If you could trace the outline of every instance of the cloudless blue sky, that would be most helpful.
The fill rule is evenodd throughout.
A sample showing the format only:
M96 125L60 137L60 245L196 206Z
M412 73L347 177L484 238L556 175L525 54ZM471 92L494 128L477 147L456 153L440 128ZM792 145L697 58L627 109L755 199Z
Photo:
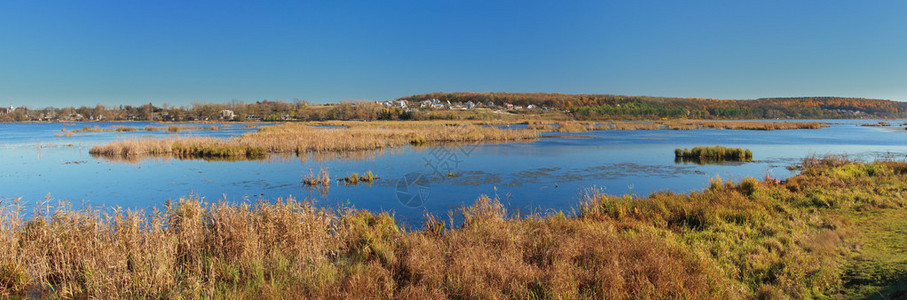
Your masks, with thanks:
M0 105L57 106L71 105L165 103L180 105L203 101L212 102L303 99L327 103L343 99L387 99L434 91L595 93L747 99L760 97L828 95L907 100L907 1L525 1L450 0L384 1L118 1L0 1Z

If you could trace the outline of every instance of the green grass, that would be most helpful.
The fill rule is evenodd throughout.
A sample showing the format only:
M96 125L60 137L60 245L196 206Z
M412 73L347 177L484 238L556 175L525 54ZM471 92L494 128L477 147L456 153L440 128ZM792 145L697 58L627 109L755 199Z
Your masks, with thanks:
M850 297L865 297L873 299L893 299L907 296L907 211L899 208L865 213L857 213L852 216L854 222L858 223L862 229L856 232L854 236L857 247L853 257L846 266L844 280L847 285L846 294Z
M367 171L364 175L361 176L357 173L353 173L347 177L340 179L344 182L350 184L357 184L361 182L370 184L374 182L374 181L378 179L371 171Z

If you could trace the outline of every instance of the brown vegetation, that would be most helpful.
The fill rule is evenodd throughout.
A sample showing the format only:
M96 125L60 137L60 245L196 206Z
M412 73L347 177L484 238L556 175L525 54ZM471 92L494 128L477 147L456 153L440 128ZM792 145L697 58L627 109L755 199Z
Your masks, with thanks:
M563 122L557 122L554 131L557 132L568 133L585 132L589 130L591 126L586 123L581 122L569 121Z
M250 151L259 152L304 154L309 152L373 150L392 147L400 147L408 144L443 143L468 143L520 141L538 138L536 131L522 130L509 130L477 126L433 126L388 128L372 127L326 128L308 126L296 123L288 123L275 126L263 127L256 132L248 133L238 138L223 140L204 138L183 138L128 140L118 141L91 148L90 153L98 155L153 155L175 153L185 154L213 152L218 153L237 153L233 156L241 156ZM188 149L193 151L176 151L175 149Z
M807 122L755 121L717 120L669 120L667 121L634 122L628 121L613 121L598 125L594 128L597 130L659 130L663 129L678 130L717 129L746 130L774 130L797 129L819 129L828 125L818 122Z
M319 186L317 185L326 186L330 186L330 179L327 169L321 168L316 176L310 168L308 175L304 177L302 181L305 185L312 186Z
M197 157L252 158L265 156L265 148L239 144L230 144L223 140L211 138L168 138L162 139L123 140L104 145L94 146L90 151L91 155L104 156L122 156L167 155Z
M515 217L497 200L483 196L462 211L458 227L445 230L445 223L428 214L425 229L409 231L401 228L390 214L351 210L328 211L291 198L245 204L207 203L191 197L152 211L72 209L63 202L50 209L50 203L41 204L29 217L16 202L0 211L0 293L44 297L115 298L500 298L752 298L783 297L802 298L898 296L898 282L907 282L903 231L893 230L905 224L907 200L903 195L907 162L856 163L834 158L806 159L801 174L786 181L746 179L737 184L715 179L709 189L684 195L661 191L644 198L588 193L576 217L561 213Z

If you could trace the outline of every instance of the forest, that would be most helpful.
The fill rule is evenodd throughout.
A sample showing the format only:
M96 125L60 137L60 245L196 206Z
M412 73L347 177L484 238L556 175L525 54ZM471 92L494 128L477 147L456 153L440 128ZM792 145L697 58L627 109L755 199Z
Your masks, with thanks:
M467 92L447 93L439 92L402 97L403 100L420 101L430 99L438 99L442 101L459 102L493 103L500 105L507 103L524 106L532 104L541 107L567 111L578 119L640 119L663 118L719 119L774 119L781 118L804 119L865 118L897 118L906 116L907 103L887 100L859 98L831 97L764 98L748 100L634 96L596 94L522 93L471 93Z
M907 103L887 100L859 98L831 97L764 98L749 100L634 96L595 94L526 93L474 93L468 92L446 93L435 92L398 98L410 104L406 108L390 102L375 102L371 101L316 104L304 100L274 101L265 100L248 103L237 101L222 104L197 102L185 106L144 104L137 106L130 105L108 106L99 104L94 106L32 108L20 107L10 111L0 108L0 122L49 121L200 121L219 120L242 121L296 121L363 120L497 119L502 117L492 111L505 111L517 115L540 115L544 118L588 120L689 119L830 119L853 118L907 118ZM449 106L442 109L420 107L419 102L435 99L455 105L471 102L477 105L469 113ZM225 110L231 111L230 118L223 115ZM514 105L512 110L507 104Z

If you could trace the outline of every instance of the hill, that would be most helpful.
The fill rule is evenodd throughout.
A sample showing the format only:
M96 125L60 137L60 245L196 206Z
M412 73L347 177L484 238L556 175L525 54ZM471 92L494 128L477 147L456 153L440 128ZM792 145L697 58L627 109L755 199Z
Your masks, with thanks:
M519 93L507 93L503 92L485 93L459 92L447 93L435 92L404 97L399 99L413 101L436 99L444 101L485 103L492 102L496 105L507 103L525 106L531 105L570 111L576 117L582 119L615 118L641 119L646 118L694 118L717 119L761 119L794 118L799 119L818 118L896 118L907 117L907 103L888 100L859 98L835 97L815 97L763 98L751 100L635 96L600 94Z

